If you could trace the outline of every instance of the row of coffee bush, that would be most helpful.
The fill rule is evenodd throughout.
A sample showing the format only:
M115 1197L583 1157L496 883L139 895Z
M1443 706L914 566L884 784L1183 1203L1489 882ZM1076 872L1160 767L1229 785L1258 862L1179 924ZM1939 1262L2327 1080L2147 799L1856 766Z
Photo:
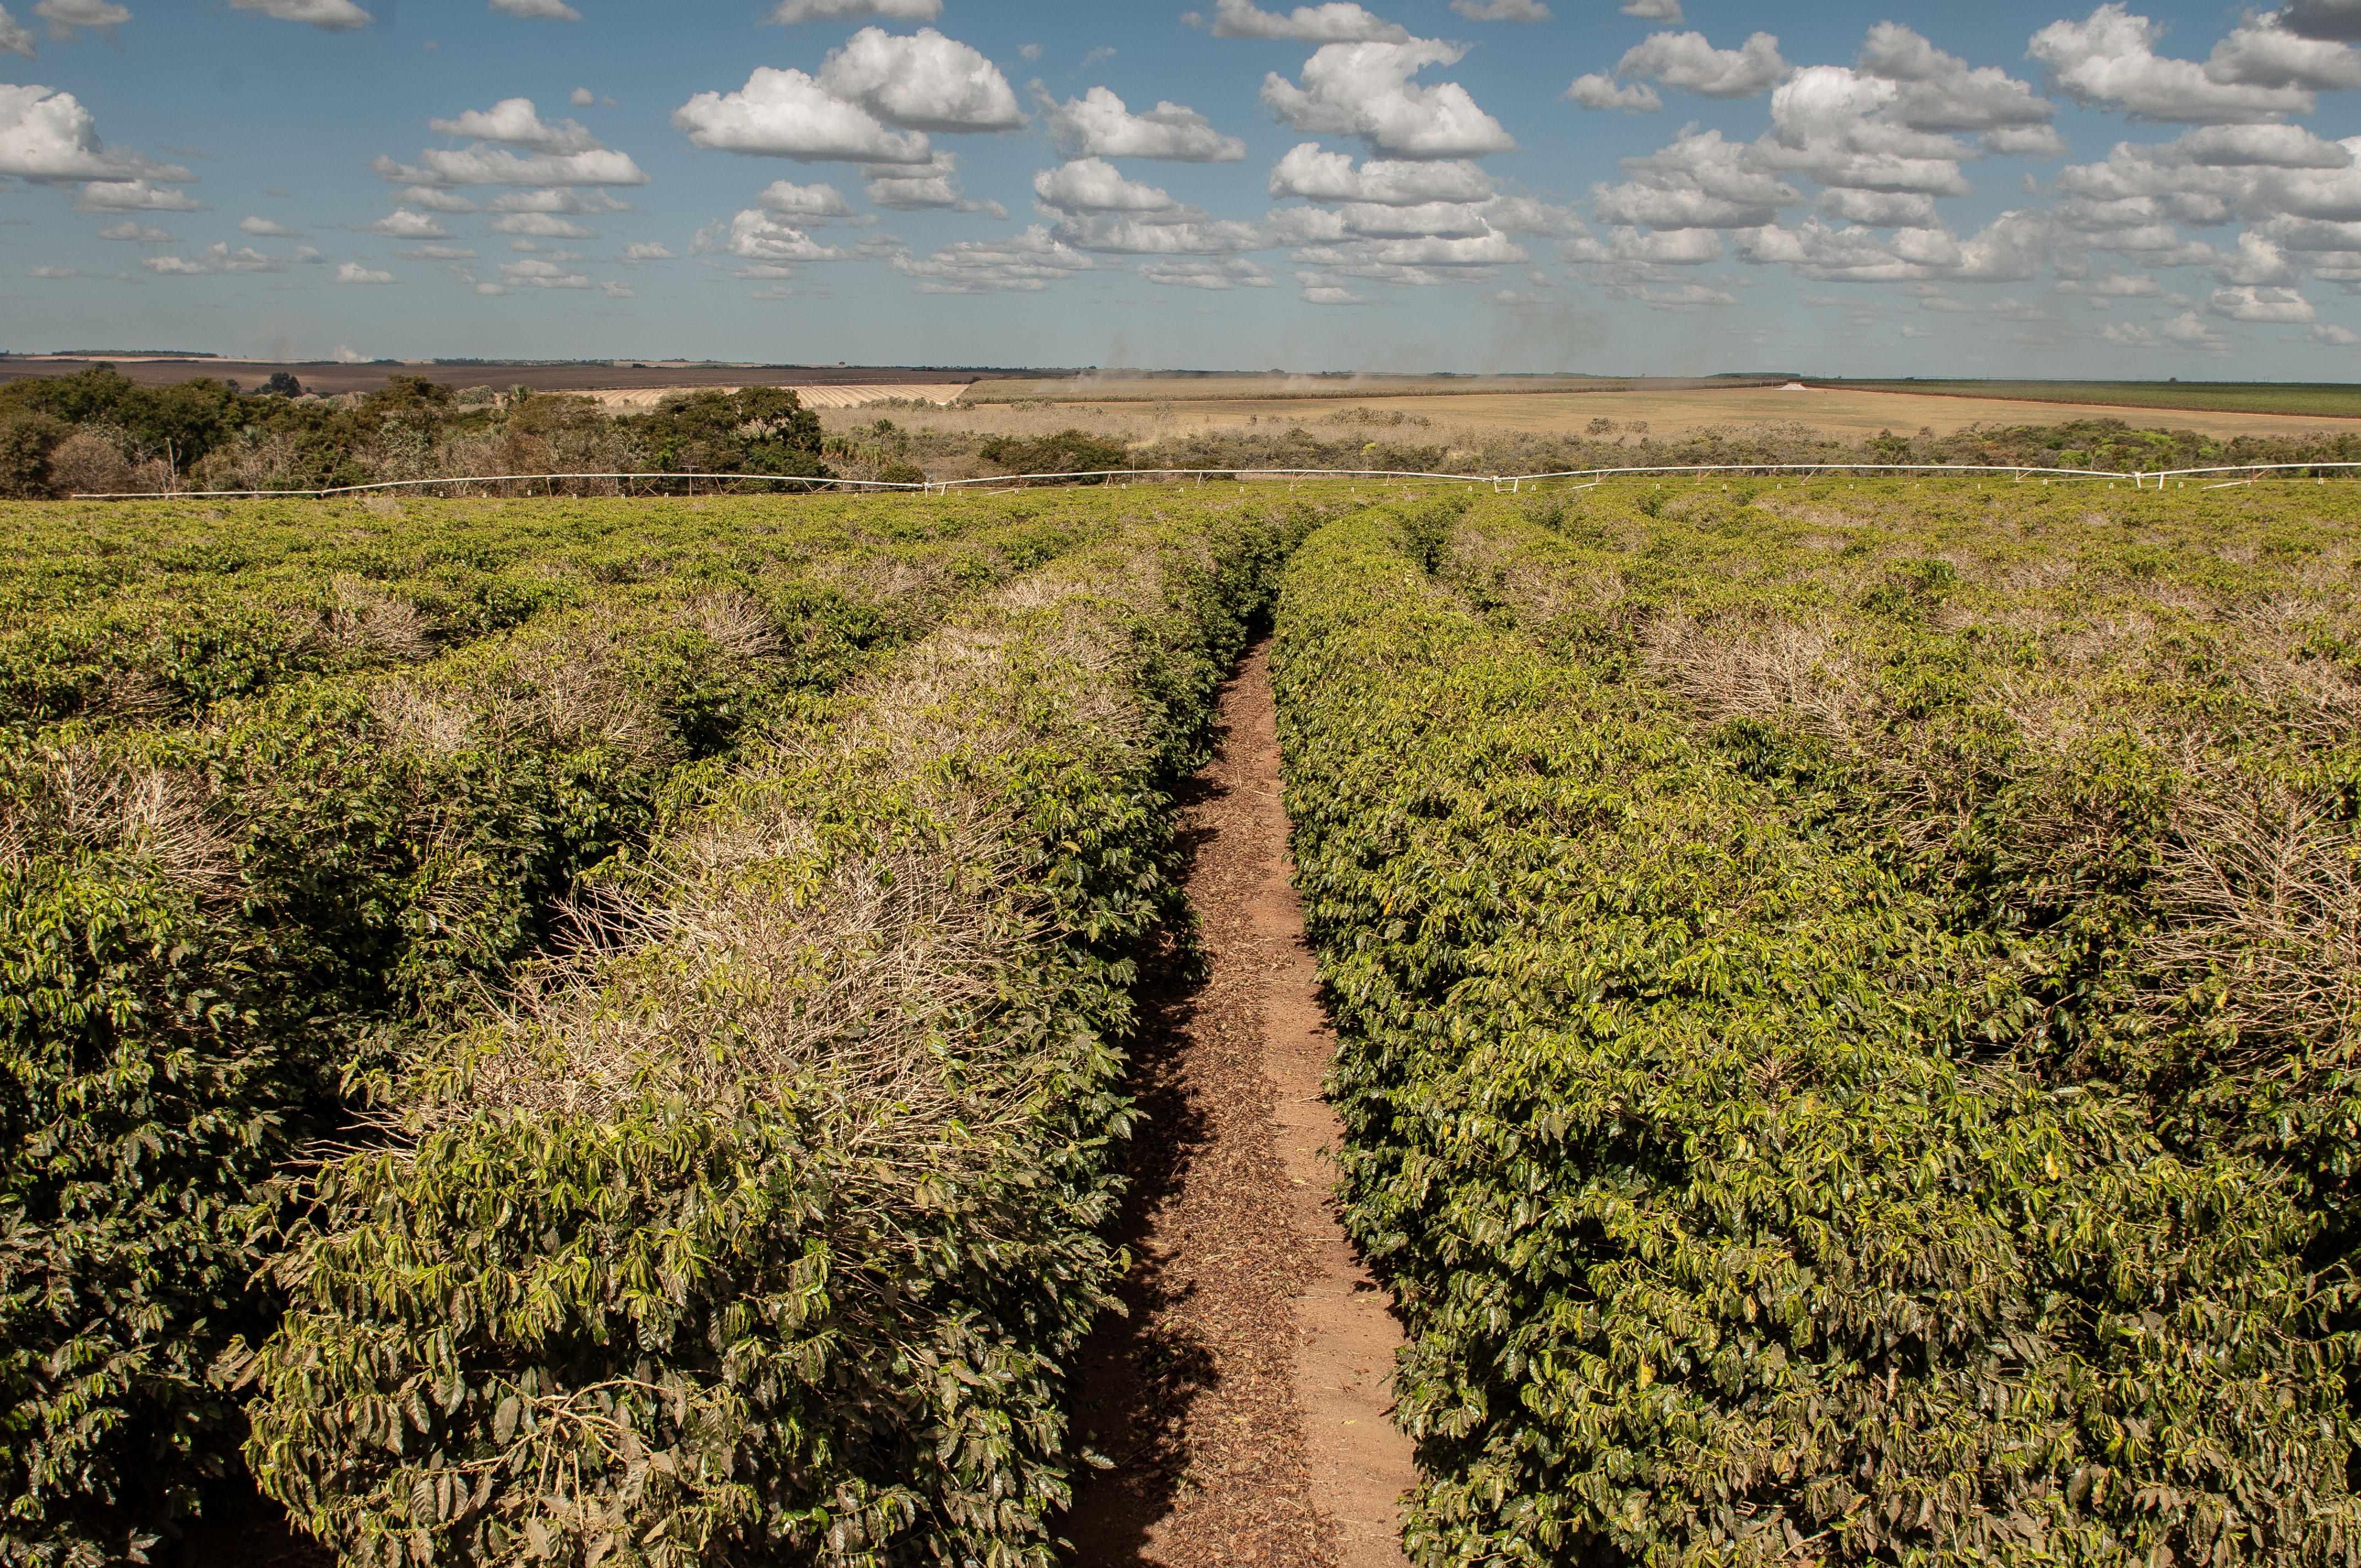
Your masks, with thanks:
M386 1141L328 1164L305 1188L313 1213L277 1271L291 1307L258 1361L250 1459L262 1486L350 1563L1051 1563L1049 1526L1079 1461L1066 1432L1067 1365L1125 1265L1102 1231L1119 1187L1110 1153L1133 1114L1120 1090L1139 948L1180 909L1169 785L1200 759L1214 696L1275 576L1281 532L1241 513L1127 530L983 599L851 690L840 710L782 731L717 805L682 819L641 858L592 884L592 941L529 972L507 1006L446 1033L371 1084Z
M2344 1268L2314 1253L2323 1225L2300 1180L2248 1150L2176 1137L2137 1084L2049 1071L2027 1046L2053 1008L2020 943L1879 844L1830 827L1849 803L1798 781L1664 676L1655 650L1708 589L1796 606L1822 592L1708 545L1685 565L1659 490L1524 515L1514 503L1360 515L1314 534L1287 575L1275 663L1299 874L1341 1042L1332 1089L1345 1115L1344 1192L1354 1235L1397 1286L1412 1337L1397 1386L1422 1464L1407 1541L1422 1563L2338 1562L2355 1541ZM1929 618L1940 572L1878 557L1875 539L1846 562L1889 616ZM1798 501L1793 527L1839 558L1857 540ZM1697 531L1738 536L1741 502L1716 500ZM1926 820L1897 796L1887 822Z
M286 1299L264 1266L308 1214L285 1180L315 1139L359 1139L346 1081L413 1057L418 1035L449 1028L533 956L579 939L566 912L581 876L633 857L664 823L711 800L742 754L826 711L834 689L973 596L1120 527L1103 509L1046 519L989 502L877 508L826 502L636 507L629 518L549 507L412 507L402 517L319 505L64 514L26 509L23 553L0 576L0 1560L92 1563L142 1550L236 1475L245 1420L237 1350L269 1334Z
M1871 852L1942 905L1947 925L2003 941L2032 1009L2015 1047L2026 1068L2064 1085L2102 1079L2139 1091L2159 1137L2191 1157L2234 1149L2286 1174L2323 1228L2312 1255L2344 1261L2361 1239L2350 1217L2361 1140L2361 1089L2350 1054L2361 989L2350 933L2361 926L2360 592L2353 507L2331 488L2145 496L1990 485L1866 493L1776 487L1695 488L1641 518L1592 507L1543 512L1555 531L1463 529L1449 568L1462 587L1548 639L1612 640L1686 711L1693 734L1784 793L1825 835ZM1529 598L1543 584L1574 590L1581 610Z

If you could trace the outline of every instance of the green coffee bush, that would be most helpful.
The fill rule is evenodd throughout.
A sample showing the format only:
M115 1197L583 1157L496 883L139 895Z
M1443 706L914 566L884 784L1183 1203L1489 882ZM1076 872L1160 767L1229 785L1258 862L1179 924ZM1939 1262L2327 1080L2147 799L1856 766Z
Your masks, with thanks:
M309 1189L318 1220L279 1272L292 1305L260 1360L250 1459L265 1487L351 1562L1051 1562L1047 1529L1077 1461L1065 1430L1065 1367L1124 1265L1101 1233L1118 1189L1107 1152L1132 1115L1119 1091L1138 946L1177 911L1167 782L1197 754L1215 689L1268 582L1275 531L1224 524L1134 532L983 604L865 682L833 723L792 735L716 809L678 825L638 870L607 885L591 950L533 976L507 1010L415 1057L379 1087L394 1141L330 1166Z
M1038 521L970 504L850 527L845 505L734 504L702 515L666 508L423 507L390 522L358 510L285 505L88 515L27 509L27 552L0 569L0 1559L85 1563L163 1538L236 1474L245 1422L235 1352L268 1336L281 1299L263 1273L292 1217L281 1185L309 1139L357 1135L341 1081L384 1067L421 1028L446 1027L519 963L566 935L562 915L579 880L713 799L737 754L824 709L832 690L972 594L1109 529L1096 514Z
M2161 1141L2136 1093L2027 1071L2014 1048L2043 1007L2005 937L1960 925L1873 850L1829 840L1813 814L1693 733L1687 703L1595 647L1649 643L1644 562L1598 591L1577 572L1494 584L1501 602L1598 629L1558 649L1493 623L1418 565L1420 527L1361 518L1316 535L1288 574L1275 663L1299 876L1341 1039L1332 1087L1346 1122L1343 1192L1353 1234L1400 1292L1412 1336L1397 1384L1422 1470L1407 1538L1421 1563L2117 1562L2131 1559L2331 1563L2353 1541L2344 1274L2308 1256L2321 1223L2283 1173L2230 1151L2183 1153ZM1486 532L1550 536L1491 512Z

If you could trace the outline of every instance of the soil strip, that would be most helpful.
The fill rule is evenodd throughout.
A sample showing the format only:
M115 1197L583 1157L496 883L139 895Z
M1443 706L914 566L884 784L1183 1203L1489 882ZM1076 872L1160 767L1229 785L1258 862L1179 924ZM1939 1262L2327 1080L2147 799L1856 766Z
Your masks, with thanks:
M1328 1195L1334 1174L1323 1154L1342 1133L1319 1088L1333 1047L1290 872L1267 645L1254 650L1222 696L1223 746L1182 797L1192 859L1187 890L1200 918L1203 969L1195 978L1171 972L1154 987L1133 1089L1148 1119L1133 1141L1124 1236L1138 1261L1123 1291L1129 1316L1109 1321L1086 1347L1079 1371L1078 1431L1114 1466L1086 1476L1062 1530L1078 1564L1197 1568L1240 1563L1401 1568L1397 1498L1414 1483L1411 1445L1388 1420L1394 1352L1402 1341L1387 1296L1352 1252Z

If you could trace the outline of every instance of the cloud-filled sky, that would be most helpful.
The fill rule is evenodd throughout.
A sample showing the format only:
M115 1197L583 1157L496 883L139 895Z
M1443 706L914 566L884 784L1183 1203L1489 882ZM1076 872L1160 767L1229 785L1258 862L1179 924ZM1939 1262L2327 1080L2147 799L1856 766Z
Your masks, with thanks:
M1747 5L1722 0L1341 0L1288 7L916 0L0 0L0 349L177 348L290 357L689 357L797 362L1345 368L2361 379L2361 0L2295 0L2277 12L2156 3Z

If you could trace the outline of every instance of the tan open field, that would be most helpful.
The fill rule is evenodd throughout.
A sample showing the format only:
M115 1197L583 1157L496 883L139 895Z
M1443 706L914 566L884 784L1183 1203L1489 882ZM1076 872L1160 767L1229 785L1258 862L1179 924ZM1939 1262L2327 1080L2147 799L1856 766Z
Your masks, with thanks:
M842 386L800 386L794 388L806 406L817 409L856 408L884 400L915 399L936 403L950 403L965 389L962 383ZM713 387L662 387L633 389L562 389L561 394L594 400L612 413L637 413L651 411L665 397L680 392L713 390L732 393L741 389L736 384Z
M2079 419L2118 418L2136 427L2196 429L2215 435L2294 435L2312 431L2361 431L2361 419L2165 410L1841 390L1792 391L1758 388L1656 392L1477 393L1427 396L1235 400L1175 398L1155 407L1156 422L1169 429L1321 419L1353 406L1422 415L1440 425L1507 428L1542 433L1580 433L1592 419L1605 418L1622 427L1642 420L1658 438L1702 426L1797 422L1849 436L1872 435L1883 429L1908 435L1926 426L1942 435L1971 424L2053 425ZM1136 415L1145 411L1137 404L1106 404L1108 414ZM1060 405L1080 414L1091 404Z

